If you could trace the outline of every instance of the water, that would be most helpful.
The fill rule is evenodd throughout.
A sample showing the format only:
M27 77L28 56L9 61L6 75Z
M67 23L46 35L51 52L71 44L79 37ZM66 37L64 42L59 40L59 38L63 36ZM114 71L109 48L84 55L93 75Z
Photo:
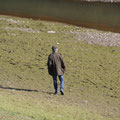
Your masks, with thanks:
M22 17L26 17L30 18L47 20L58 21L72 24L80 26L89 27L100 29L115 31L116 31L120 32L120 3L111 3L93 2L75 2L71 0L0 0L0 14L14 15Z

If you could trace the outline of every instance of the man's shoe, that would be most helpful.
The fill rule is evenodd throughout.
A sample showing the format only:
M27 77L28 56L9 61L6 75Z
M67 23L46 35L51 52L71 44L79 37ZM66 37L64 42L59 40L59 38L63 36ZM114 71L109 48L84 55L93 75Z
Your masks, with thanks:
M58 92L55 92L54 95L57 95Z
M64 95L64 93L61 89L60 93L61 91L61 95Z

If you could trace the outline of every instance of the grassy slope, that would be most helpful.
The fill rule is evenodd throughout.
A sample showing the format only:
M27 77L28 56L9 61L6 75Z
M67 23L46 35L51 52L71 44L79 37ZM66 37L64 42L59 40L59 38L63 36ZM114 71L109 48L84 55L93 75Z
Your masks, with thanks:
M10 17L0 16L0 118L6 120L26 120L30 119L37 120L64 120L117 120L120 118L119 114L120 108L120 74L119 76L120 68L120 47L106 47L98 45L94 45L88 44L84 42L80 42L76 39L76 34L71 34L71 30L73 33L79 30L83 31L84 29L78 27L55 23L51 23L47 22L16 18ZM56 96L52 95L53 91L52 79L47 72L47 68L46 64L48 55L51 53L51 46L58 44L59 50L63 56L67 67L67 71L65 75L65 95L64 97L60 95ZM55 31L56 33L51 34L47 31Z

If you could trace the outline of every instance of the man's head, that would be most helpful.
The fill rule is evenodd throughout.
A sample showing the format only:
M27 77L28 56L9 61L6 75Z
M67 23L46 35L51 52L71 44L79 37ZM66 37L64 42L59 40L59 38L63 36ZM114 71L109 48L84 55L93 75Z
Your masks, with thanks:
M52 46L52 50L53 52L57 52L58 51L58 47L56 46Z

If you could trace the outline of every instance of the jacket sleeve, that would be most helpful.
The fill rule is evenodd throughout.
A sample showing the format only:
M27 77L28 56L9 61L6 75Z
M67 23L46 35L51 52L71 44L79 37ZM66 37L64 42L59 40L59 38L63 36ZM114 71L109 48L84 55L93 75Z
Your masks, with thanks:
M50 57L50 55L49 55L47 63L48 68L48 72L51 76L52 72L52 70L51 72L52 68L52 61Z
M63 59L61 55L60 54L61 62L61 66L65 71L66 69L66 67Z

